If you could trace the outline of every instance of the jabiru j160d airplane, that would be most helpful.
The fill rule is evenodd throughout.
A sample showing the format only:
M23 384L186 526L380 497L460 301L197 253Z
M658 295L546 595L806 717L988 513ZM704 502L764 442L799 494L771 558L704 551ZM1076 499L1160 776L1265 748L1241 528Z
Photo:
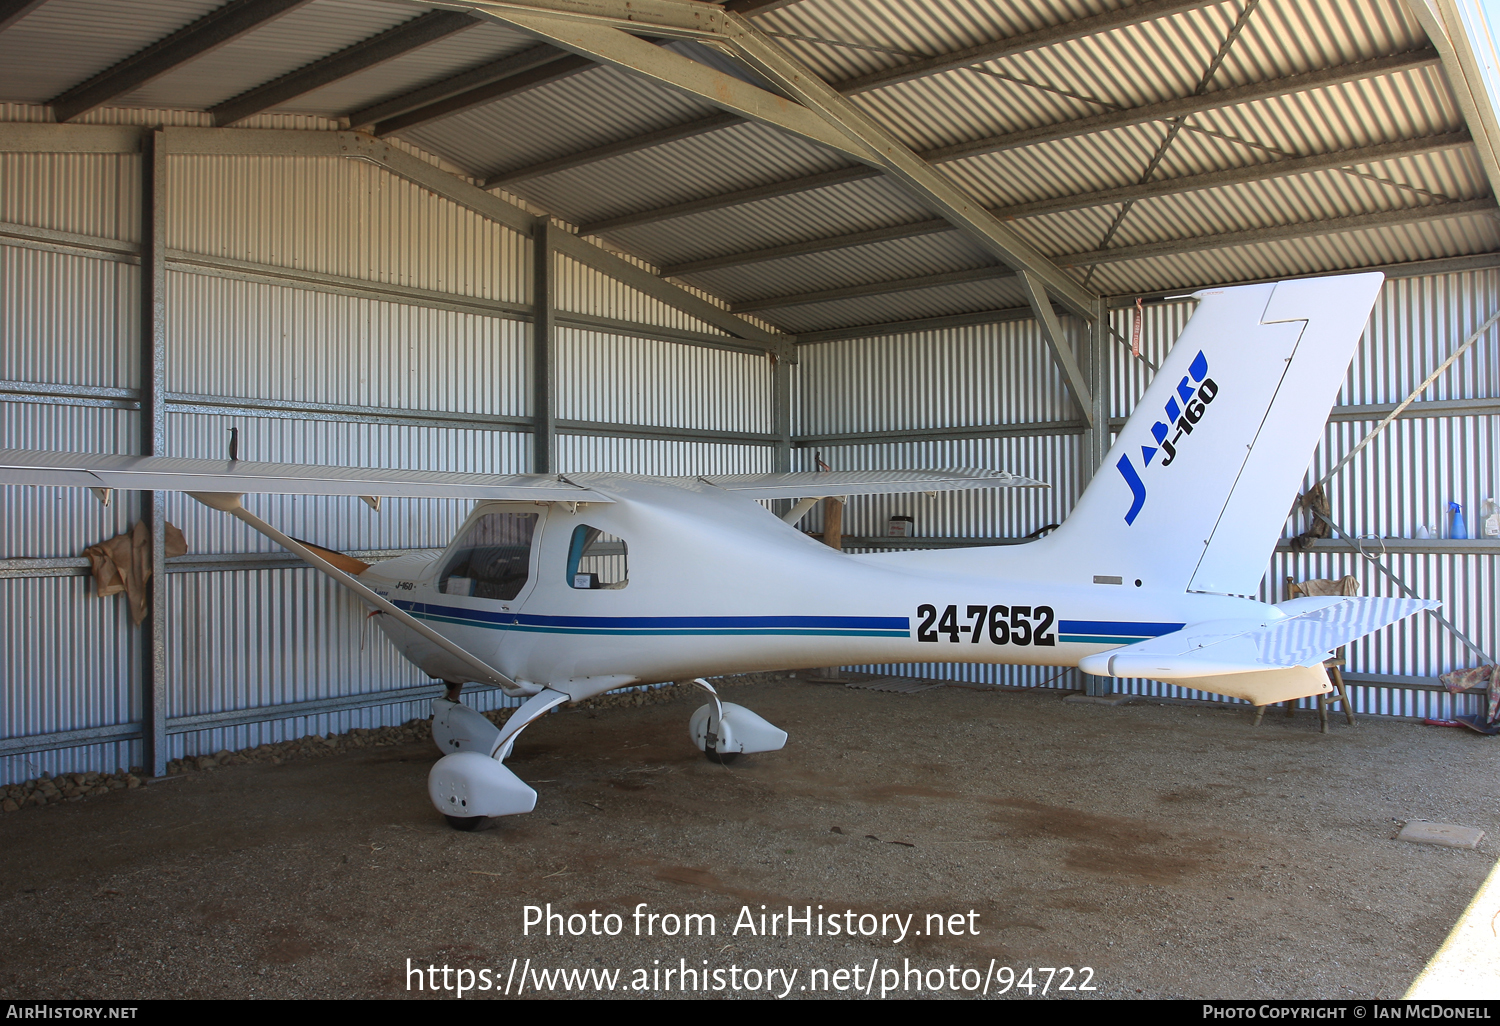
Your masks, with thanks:
M450 687L434 704L434 737L444 754L429 773L430 798L457 828L534 809L537 794L503 764L522 729L555 706L626 686L695 678L711 699L690 718L690 737L711 759L781 749L788 735L746 708L720 701L706 677L812 666L960 661L1075 666L1095 675L1152 678L1266 705L1330 690L1322 664L1332 649L1438 603L1417 599L1316 597L1269 605L1253 599L1382 282L1376 273L1209 290L1072 513L1051 535L1019 545L845 555L796 530L795 521L821 496L1040 485L992 470L791 473L654 479L610 474L501 476L0 450L0 484L184 491L260 531L356 593L407 659ZM478 499L456 538L440 556L407 555L364 568L288 537L244 507L251 492ZM462 684L489 683L524 701L501 729L457 700ZM801 499L783 519L757 500Z

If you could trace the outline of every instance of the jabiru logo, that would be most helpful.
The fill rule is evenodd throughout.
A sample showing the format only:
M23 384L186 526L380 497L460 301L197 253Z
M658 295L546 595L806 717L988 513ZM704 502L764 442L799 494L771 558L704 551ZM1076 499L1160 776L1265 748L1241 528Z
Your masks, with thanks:
M1156 446L1141 446L1142 468L1149 466L1159 451L1166 455L1160 466L1170 466L1178 455L1177 447L1184 435L1190 435L1218 393L1218 385L1208 376L1208 363L1204 353L1200 350L1189 367L1189 375L1182 378L1176 387L1176 393L1164 406L1166 420L1153 423L1151 430ZM1117 463L1117 468L1132 491L1132 503L1124 518L1128 525L1133 524L1145 504L1148 488L1126 452Z

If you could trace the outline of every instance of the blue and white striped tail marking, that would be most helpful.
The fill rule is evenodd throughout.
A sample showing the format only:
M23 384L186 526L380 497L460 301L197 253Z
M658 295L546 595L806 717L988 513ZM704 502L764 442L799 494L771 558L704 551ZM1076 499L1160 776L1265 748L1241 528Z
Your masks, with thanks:
M421 620L498 630L535 633L630 636L653 635L688 636L826 636L910 638L910 619L905 617L794 616L604 617L555 616L503 613L432 603L396 601L396 605Z

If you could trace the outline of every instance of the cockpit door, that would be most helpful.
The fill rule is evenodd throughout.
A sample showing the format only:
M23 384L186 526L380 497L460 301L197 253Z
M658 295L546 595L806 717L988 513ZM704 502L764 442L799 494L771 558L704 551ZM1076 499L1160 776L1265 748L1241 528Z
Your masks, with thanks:
M480 507L465 525L458 539L441 558L436 587L441 595L478 599L498 604L503 609L518 609L535 586L537 574L536 558L543 527L545 508L537 505L513 506L495 504Z

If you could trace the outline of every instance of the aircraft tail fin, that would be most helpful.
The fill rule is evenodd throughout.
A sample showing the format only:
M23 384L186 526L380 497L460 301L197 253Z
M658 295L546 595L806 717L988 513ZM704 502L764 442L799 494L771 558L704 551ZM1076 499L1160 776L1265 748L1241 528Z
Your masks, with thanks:
M1384 279L1379 272L1211 290L1197 294L1201 302L1074 511L1051 540L1099 584L1138 580L1155 587L1237 595L1254 594Z

